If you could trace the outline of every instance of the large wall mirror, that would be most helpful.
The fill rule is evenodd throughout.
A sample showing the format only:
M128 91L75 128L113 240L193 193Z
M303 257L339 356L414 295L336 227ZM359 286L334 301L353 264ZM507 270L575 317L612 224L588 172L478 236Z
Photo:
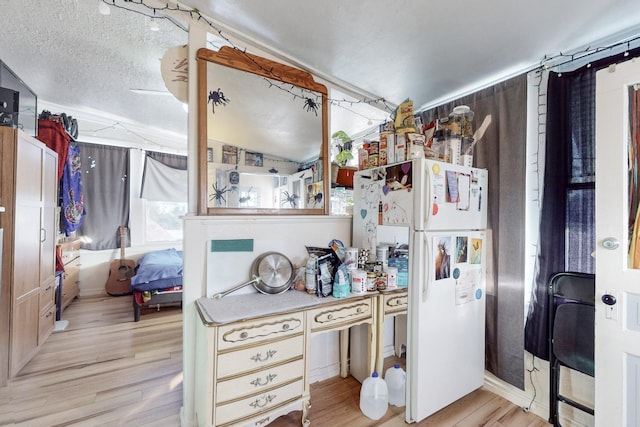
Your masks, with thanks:
M329 213L328 144L328 111L326 87L314 81L313 77L307 72L229 47L223 47L218 51L198 49L198 113L199 215L272 214L292 215L309 214L321 215Z

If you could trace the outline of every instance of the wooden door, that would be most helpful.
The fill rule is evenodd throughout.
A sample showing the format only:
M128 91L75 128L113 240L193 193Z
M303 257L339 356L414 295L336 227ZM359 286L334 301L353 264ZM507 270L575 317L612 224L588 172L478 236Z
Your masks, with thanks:
M638 404L640 397L640 269L631 267L629 263L630 238L629 225L630 212L629 153L631 136L630 117L635 116L636 124L640 121L637 111L632 113L630 98L633 86L640 84L640 61L634 60L598 72L596 79L596 299L595 342L595 426L640 426L640 408ZM640 172L636 164L635 174Z

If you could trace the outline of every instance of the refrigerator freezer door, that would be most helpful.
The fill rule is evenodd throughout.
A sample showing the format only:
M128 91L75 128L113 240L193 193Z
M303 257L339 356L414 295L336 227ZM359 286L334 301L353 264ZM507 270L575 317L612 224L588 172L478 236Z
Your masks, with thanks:
M452 230L459 230L463 229L478 230L485 229L487 222L487 199L488 189L487 184L488 174L487 170L467 167L425 159L414 161L413 183L417 199L413 207L414 230L421 231Z
M485 285L485 233L476 231L456 231L431 233L413 232L412 241L409 293L407 363L407 397L406 422L418 422L483 385L484 379Z

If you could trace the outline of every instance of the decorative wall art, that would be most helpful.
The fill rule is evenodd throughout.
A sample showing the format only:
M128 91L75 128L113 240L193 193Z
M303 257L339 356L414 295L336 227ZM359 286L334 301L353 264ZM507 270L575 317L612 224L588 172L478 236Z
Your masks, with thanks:
M247 166L251 166L262 167L263 165L263 154L261 153L252 152L248 151L245 151L245 165Z
M228 145L223 145L222 150L222 163L229 164L237 164L238 162L238 148L234 146Z

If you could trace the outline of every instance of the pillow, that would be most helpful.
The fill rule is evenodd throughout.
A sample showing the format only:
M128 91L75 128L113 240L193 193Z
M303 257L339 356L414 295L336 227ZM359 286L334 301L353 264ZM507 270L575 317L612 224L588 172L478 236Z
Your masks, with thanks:
M138 265L136 268L136 273L131 280L132 285L139 284L161 279L182 277L183 272L182 267L183 263L182 258L182 251L177 251L173 248L170 249L150 252L142 256L138 261Z

